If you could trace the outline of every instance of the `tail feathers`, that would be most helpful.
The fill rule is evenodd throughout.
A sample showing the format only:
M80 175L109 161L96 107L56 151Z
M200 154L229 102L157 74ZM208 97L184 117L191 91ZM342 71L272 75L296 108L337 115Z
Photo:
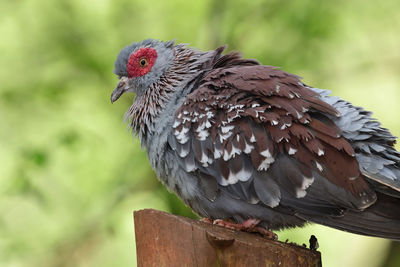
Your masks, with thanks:
M310 221L331 227L345 231L363 235L385 238L400 241L400 199L388 196L378 193L378 200L374 205L362 211L347 211L343 216L339 217L328 216L326 217L303 216L301 217Z

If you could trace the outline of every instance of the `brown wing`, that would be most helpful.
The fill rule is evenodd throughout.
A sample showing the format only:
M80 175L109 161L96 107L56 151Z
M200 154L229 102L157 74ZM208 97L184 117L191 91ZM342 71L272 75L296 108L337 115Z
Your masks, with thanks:
M205 75L198 89L186 97L181 107L176 114L172 133L168 140L185 170L214 177L219 185L219 190L227 190L234 197L253 203L261 202L271 207L276 207L279 203L306 211L317 209L321 213L325 213L325 208L334 209L338 206L363 209L375 202L377 196L360 174L358 163L351 145L341 135L340 129L325 115L339 116L338 112L330 105L320 100L316 93L300 82L299 78L270 66L252 65L246 66L233 66L215 69Z

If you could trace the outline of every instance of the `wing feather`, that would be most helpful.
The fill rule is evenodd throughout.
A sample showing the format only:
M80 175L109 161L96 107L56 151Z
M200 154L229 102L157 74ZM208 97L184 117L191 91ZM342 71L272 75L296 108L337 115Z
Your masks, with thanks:
M199 173L198 179L216 179L219 190L225 191L237 198L250 203L260 202L269 207L281 205L308 212L323 214L341 214L342 208L364 209L375 202L377 196L362 176L353 148L342 135L342 131L332 120L340 113L331 105L322 99L319 94L300 82L298 77L269 66L252 65L248 62L240 66L230 65L224 68L217 68L204 75L199 87L186 97L175 116L174 128L168 139L171 148L182 162L186 171ZM206 182L201 185L204 190L216 191L212 183ZM229 60L223 56L218 66L226 64ZM382 152L381 146L370 147ZM207 194L212 199L216 194Z

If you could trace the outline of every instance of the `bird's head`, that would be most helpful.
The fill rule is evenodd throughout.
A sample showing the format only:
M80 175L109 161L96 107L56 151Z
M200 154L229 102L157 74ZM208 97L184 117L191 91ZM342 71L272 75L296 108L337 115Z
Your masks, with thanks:
M170 66L174 59L174 42L172 41L164 42L156 40L149 39L126 46L125 48L121 50L115 62L114 72L120 79L116 87L111 95L111 101L112 103L119 99L122 94L128 91L139 95L143 94L150 85L158 81Z

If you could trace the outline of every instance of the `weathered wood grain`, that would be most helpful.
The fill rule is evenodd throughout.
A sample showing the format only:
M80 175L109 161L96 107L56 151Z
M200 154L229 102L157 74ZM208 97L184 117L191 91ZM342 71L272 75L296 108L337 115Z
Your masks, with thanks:
M190 219L155 210L147 210L134 211L137 257L138 267L158 266L232 266L297 266L302 267L321 266L321 252L311 250L295 245L269 240L255 234L231 230Z

